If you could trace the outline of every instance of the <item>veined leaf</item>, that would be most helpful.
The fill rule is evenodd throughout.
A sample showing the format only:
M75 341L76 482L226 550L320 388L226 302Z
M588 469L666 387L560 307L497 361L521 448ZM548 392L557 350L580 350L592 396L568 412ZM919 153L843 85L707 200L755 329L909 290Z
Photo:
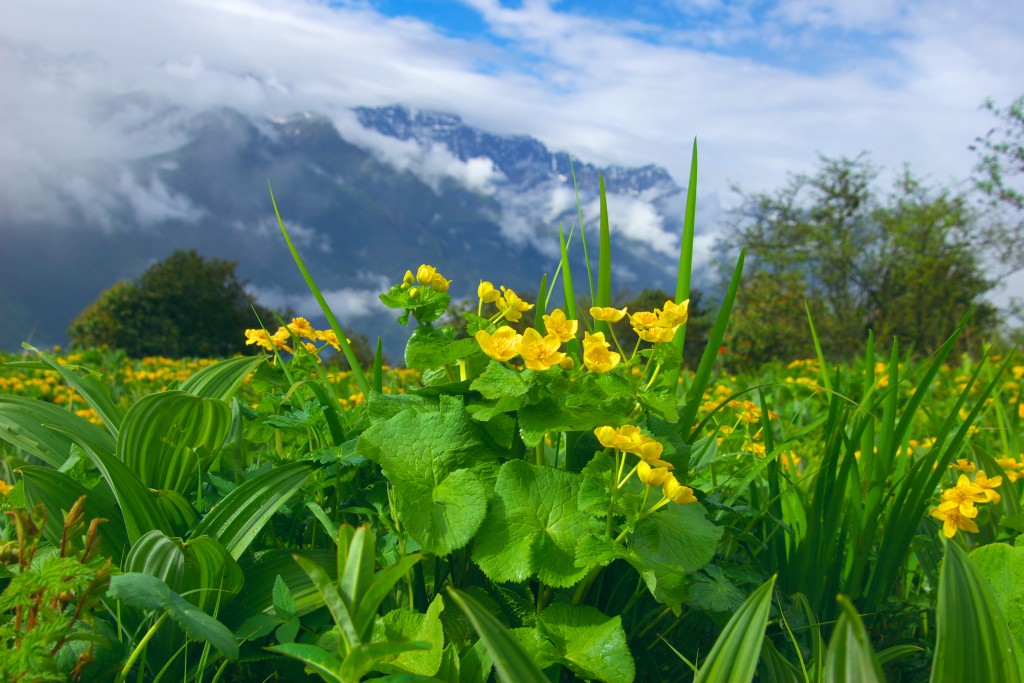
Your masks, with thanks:
M301 661L326 681L330 683L351 683L346 679L342 678L341 673L342 662L332 654L315 645L299 643L288 643L266 647L270 651L285 655Z
M69 436L73 434L110 452L114 451L114 441L110 434L98 426L70 411L47 402L20 396L0 395L0 438L16 448L23 450L55 468L61 467L69 457L71 445L77 441ZM52 430L50 425L60 428Z
M104 449L103 444L88 441L82 438L82 433L65 434L76 441L100 472L116 498L126 529L129 541L132 545L146 532L156 529L169 533L173 533L170 522L137 475L110 452Z
M404 650L380 659L372 667L384 673L408 673L430 676L434 675L440 667L444 645L444 635L440 615L444 608L444 603L441 595L437 594L424 614L408 608L399 608L388 613L377 619L373 634L373 643L402 643L419 642L426 645L426 649Z
M992 593L993 598L1006 620L1013 642L1019 669L1024 673L1024 547L1015 547L1002 543L991 543L974 549L969 556L971 562L985 580Z
M940 573L936 611L937 621L937 640L930 679L931 683L961 683L965 681L998 681L1002 683L1019 683L1021 679L1010 634L1006 622L985 581L964 552L956 543L944 541L945 553Z
M116 451L117 457L139 476L144 485L150 488L171 490L184 494L194 489L201 463L196 451L201 449L211 457L223 445L231 426L231 410L229 405L220 399L205 399L183 391L165 391L144 396L132 406L125 417L118 436Z
M699 670L693 683L749 683L753 680L768 620L775 577L773 576L749 596L725 626Z
M838 596L841 614L832 636L826 656L824 674L824 683L846 683L852 681L863 683L883 683L885 678L874 649L871 645L858 613L846 596Z
M27 508L32 509L37 503L42 503L48 511L46 530L47 539L55 546L59 546L62 533L61 512L70 510L80 496L87 495L84 505L85 519L103 518L109 520L99 526L101 554L114 558L114 563L121 564L123 553L130 547L122 516L115 504L97 493L90 491L66 474L48 467L26 466L19 469L23 477Z
M307 482L316 469L310 462L299 461L280 466L258 475L234 489L218 503L214 509L201 519L192 531L192 536L207 535L220 541L233 557L238 560L255 537L278 509Z
M51 356L27 343L22 343L23 347L37 354L41 361L55 371L70 385L78 392L100 417L110 434L116 435L121 423L123 416L122 412L113 401L106 386L90 375L81 375L73 371L73 368L60 364Z
M255 371L258 366L266 361L267 355L236 358L221 361L201 369L188 378L180 387L181 390L203 398L211 398L227 401L233 397L248 375Z
M294 560L291 551L283 549L272 549L245 556L239 561L245 580L245 599L232 601L222 613L223 621L236 628L248 619L259 614L273 614L273 590L279 575L287 585L295 604L295 614L301 617L323 607L323 599L308 576ZM337 579L334 570L334 552L321 549L308 549L303 551L303 555L325 569L332 580Z
M552 468L533 465L520 460L510 460L502 465L494 490L494 497L473 547L473 559L490 579L497 582L519 582L535 575L544 583L557 587L567 587L584 577L589 568L576 566L576 547L580 538L590 533L599 533L604 530L593 517L579 510L578 503L581 475Z
M469 417L459 400L441 396L440 412L416 412L408 409L366 430L359 439L358 452L379 465L394 487L398 516L406 530L427 551L443 556L466 545L477 531L486 513L488 492L496 475L497 457L485 444L480 427Z
M622 625L620 616L609 617L592 607L581 605L555 604L545 609L537 618L537 631L551 642L560 657L562 662L583 679L603 681L607 683L632 683L635 677L635 664L627 642L627 637Z

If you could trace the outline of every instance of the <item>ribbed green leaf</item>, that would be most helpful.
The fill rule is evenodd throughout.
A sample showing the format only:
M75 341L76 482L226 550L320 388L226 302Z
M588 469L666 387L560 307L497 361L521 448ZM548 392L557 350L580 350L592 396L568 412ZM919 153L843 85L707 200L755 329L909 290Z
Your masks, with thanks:
M841 614L832 636L826 657L824 673L824 683L846 683L854 680L860 683L881 683L886 680L874 650L869 641L859 615L846 596L839 596L838 600L841 610Z
M208 461L225 441L231 426L231 410L229 405L220 399L205 399L183 391L164 391L146 396L135 403L124 418L117 441L116 454L149 488L169 490L184 494L194 489L201 465L197 450L202 450Z
M697 140L695 137L692 151L682 238L681 239L679 260L677 270L677 281L675 293L675 302L679 303L690 298L692 266L695 231L695 218L697 187L698 155ZM686 325L682 325L676 334L673 341L681 357L685 341ZM678 387L682 366L681 365L672 370L672 379L671 386Z
M574 291L574 285L569 260L567 243L562 227L559 225L559 238L561 259L560 264L562 277L566 319L571 320L577 320L577 306ZM580 360L580 346L577 338L572 338L567 345L568 354L578 361Z
M119 565L123 554L129 547L128 538L121 515L115 504L97 493L90 491L66 474L48 467L26 466L19 469L23 477L27 508L31 509L37 504L42 503L48 512L45 537L55 546L59 545L63 529L62 524L63 512L69 511L81 495L86 495L83 512L86 520L101 518L109 520L100 525L100 553L111 558Z
M303 662L324 680L330 683L351 683L341 677L340 672L342 663L335 656L323 649L314 645L298 643L287 643L268 647L267 650L288 656Z
M132 548L124 565L125 571L149 574L161 579L171 588L204 611L212 611L215 604L225 604L240 592L245 581L240 567L221 544L207 536L192 537L187 541L177 538L169 537L158 529L145 534Z
M221 361L199 370L190 377L180 386L181 390L203 398L213 398L226 401L233 397L248 375L255 371L258 366L266 361L267 355L236 358Z
M937 617L937 642L932 666L931 683L962 683L966 681L989 681L1003 683L1019 683L1021 679L1006 621L985 582L963 551L956 543L944 541L945 553L940 573L936 611Z
M60 468L69 457L71 446L75 441L68 434L80 434L83 439L93 443L101 444L105 451L114 451L114 441L110 434L98 426L68 410L47 402L19 396L0 395L0 438L16 448L23 450L53 467ZM60 430L51 429L49 425L58 426Z
M548 679L529 656L509 630L482 605L466 593L453 588L448 588L448 593L469 620L485 645L496 667L499 679L504 683L548 683Z
M338 552L339 587L348 604L354 607L368 588L374 576L376 551L376 538L368 524L356 527L349 542L344 545L341 540L345 535L339 535Z
M278 509L307 482L315 470L315 466L307 462L293 462L267 471L242 484L227 495L195 527L192 532L194 536L207 535L220 541L235 559L239 559L251 542Z
M194 640L208 642L229 660L238 660L239 649L233 633L223 624L194 605L190 603L159 579L148 574L134 573L126 573L112 577L108 594L111 598L122 601L125 605L145 610L166 610L171 618Z
M27 343L22 343L23 347L37 354L41 361L59 374L68 384L72 386L95 411L111 434L116 435L121 423L123 416L122 412L113 401L106 386L91 375L82 375L74 372L74 366L66 366L59 363L51 356Z
M110 452L104 449L100 444L83 439L81 433L63 433L74 439L87 455L100 472L114 494L125 524L129 542L133 544L145 533L155 528L172 534L171 525L161 508L136 474Z
M773 576L749 596L725 626L697 674L694 683L749 683L754 677L771 606L772 592L776 577Z
M373 577L372 582L360 598L356 607L355 622L361 637L365 641L372 632L373 625L379 606L401 578L420 560L421 556L418 553L404 556L394 564L377 572Z
M286 584L295 603L295 614L301 617L323 607L323 600L308 576L294 560L291 551L284 549L273 549L244 556L240 562L245 580L245 599L232 601L222 613L223 620L231 626L236 627L259 613L273 614L273 590L279 575ZM334 574L333 551L318 549L303 550L304 556L327 568L331 579L336 578Z

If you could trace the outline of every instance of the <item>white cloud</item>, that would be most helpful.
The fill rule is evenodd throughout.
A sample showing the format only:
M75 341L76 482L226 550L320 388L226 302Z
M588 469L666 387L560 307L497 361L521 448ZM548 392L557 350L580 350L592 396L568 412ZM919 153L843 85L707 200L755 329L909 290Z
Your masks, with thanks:
M352 320L387 312L389 310L380 301L379 296L381 289L342 288L336 290L322 291L323 295L334 315L340 320L347 324ZM279 286L263 287L251 284L246 288L261 304L276 310L291 309L302 317L322 319L323 315L318 303L312 294L284 292Z
M593 163L631 165L658 162L682 182L688 173L690 144L695 134L701 141L700 196L717 195L728 205L733 180L748 190L774 189L785 183L785 172L812 170L818 152L833 156L871 150L875 161L895 170L904 162L940 183L967 176L975 159L966 146L993 123L978 107L988 95L1005 104L1020 94L1020 73L1024 72L1024 9L1000 0L863 1L780 0L764 19L754 20L755 4L701 2L701 10L726 9L724 23L688 32L570 15L554 3L535 1L508 8L495 0L468 0L504 45L452 38L422 21L383 17L362 1L339 5L307 0L163 0L133 4L117 0L40 0L5 4L0 13L0 68L6 77L0 100L5 122L0 131L0 199L8 210L43 211L54 182L89 191L89 170L102 163L122 163L176 144L176 118L202 107L228 105L256 115L319 111L341 122L349 106L403 103L414 107L459 113L467 123L499 133L526 133ZM835 68L800 69L736 51L755 38L763 51L796 51L824 40L818 30L858 31L882 47L869 57L839 62ZM377 152L428 179L451 173L482 192L499 191L501 175L485 161L462 162L441 149L425 151L376 139ZM642 205L623 204L622 229L651 239L659 250L671 245ZM157 190L139 208L154 215L177 206ZM132 95L115 116L105 115L100 104L115 95ZM552 217L568 201L558 193L537 199ZM537 227L510 219L508 234L531 235Z

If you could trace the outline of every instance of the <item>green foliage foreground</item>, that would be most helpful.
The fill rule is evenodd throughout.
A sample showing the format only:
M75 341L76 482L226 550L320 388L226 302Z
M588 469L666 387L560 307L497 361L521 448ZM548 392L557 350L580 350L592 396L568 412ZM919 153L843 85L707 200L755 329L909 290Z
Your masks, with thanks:
M1004 569L1019 566L1021 438L1020 368L1011 358L951 361L963 322L930 358L911 362L894 342L878 359L870 338L857 363L829 368L819 344L817 360L740 379L720 373L719 354L744 265L741 254L695 371L682 368L694 223L688 209L676 295L650 312L612 308L608 210L603 201L596 267L584 277L568 273L568 249L588 247L585 234L562 236L562 262L533 305L504 288L481 282L477 310L466 315L467 339L438 324L450 304L445 277L424 264L381 295L402 323L414 325L404 359L420 376L415 382L385 368L381 357L339 380L319 364L320 340L356 357L337 320L328 315L333 335L296 318L277 335L251 329L249 339L269 353L220 361L144 395L115 393L88 369L33 349L34 360L14 364L25 373L46 370L68 384L90 412L18 395L0 395L0 431L7 467L19 477L4 499L11 522L5 529L2 666L12 680L204 681L294 680L479 682L586 681L1018 681L1023 629L1002 614L1019 601L1024 582ZM613 324L628 315L637 342L623 349ZM586 291L594 307L577 311L575 296ZM297 263L316 294L316 284L289 241ZM534 325L522 327L521 314L535 305ZM560 289L563 308L548 306Z

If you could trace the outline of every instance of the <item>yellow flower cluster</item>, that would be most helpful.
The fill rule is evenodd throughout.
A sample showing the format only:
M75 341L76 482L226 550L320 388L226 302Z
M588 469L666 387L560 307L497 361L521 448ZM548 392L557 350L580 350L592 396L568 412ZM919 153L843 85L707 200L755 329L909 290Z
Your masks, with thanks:
M1007 478L1011 483L1015 483L1019 479L1024 477L1024 454L1019 462L1016 458L1002 458L996 459L996 463L1002 468Z
M511 322L516 322L520 321L524 312L531 310L534 306L521 299L514 290L502 286L496 290L490 281L481 281L478 287L478 295L480 302L477 313L481 312L483 303L494 303L499 313L491 321L496 322L503 318Z
M417 284L421 286L428 287L434 291L441 293L447 292L452 281L447 279L437 272L435 267L425 264L421 264L414 276L411 270L407 270L403 278L402 289L409 290L410 297L415 298L419 295L420 290Z
M692 489L681 484L672 473L673 465L661 459L664 447L660 442L642 433L640 427L632 425L625 425L618 428L611 426L601 426L594 430L595 436L604 447L635 455L640 459L634 469L639 480L650 488L661 488L664 497L650 509L654 510L669 502L684 504L697 502ZM622 486L629 475L617 485Z
M952 538L958 529L977 534L979 529L974 520L978 514L977 503L998 503L1001 497L994 489L1002 484L1002 476L989 478L983 470L977 470L973 482L964 474L960 474L956 485L942 492L939 505L930 510L930 516L943 521L943 534L948 538Z
M332 329L322 330L315 330L305 318L297 317L285 326L280 326L276 332L271 335L266 329L245 329L246 344L251 345L255 344L269 351L282 350L290 353L294 353L292 348L287 345L293 338L299 340L305 339L310 341L302 342L305 350L319 359L318 355L320 351L328 345L332 346L336 351L340 351L341 347L336 333ZM317 347L316 341L326 342L323 346Z
M571 367L572 361L566 357L565 353L559 350L562 342L557 335L550 333L543 337L535 328L529 328L522 334L517 333L514 329L508 326L501 326L492 335L484 330L477 331L475 337L481 348L488 356L501 362L506 362L517 356L521 356L527 368L534 370L543 371L557 365Z

